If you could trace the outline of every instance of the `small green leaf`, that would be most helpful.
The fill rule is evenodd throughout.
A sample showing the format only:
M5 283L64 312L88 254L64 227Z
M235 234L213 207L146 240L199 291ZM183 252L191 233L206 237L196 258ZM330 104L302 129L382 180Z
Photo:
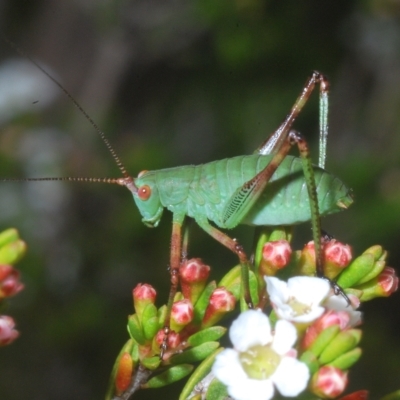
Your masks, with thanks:
M1 247L9 243L19 240L19 235L18 231L14 228L10 228L5 230L0 233L0 247Z
M161 360L159 356L154 356L152 357L144 358L141 362L143 366L150 370L154 370L160 366Z
M197 325L200 325L203 318L209 302L210 297L212 293L216 288L216 283L215 281L211 281L206 287L200 296L198 300L194 306L194 316L193 323Z
M224 348L219 348L213 353L206 358L196 369L193 373L188 380L181 393L179 400L186 400L193 390L196 385L210 372L216 357Z
M392 392L392 393L385 396L380 400L400 400L400 390L396 390L398 391Z
M364 283L369 281L373 279L379 275L382 272L386 265L386 262L383 260L379 261L376 261L373 267L370 271L370 272L365 275L364 276L364 277L357 282L357 286Z
M240 294L241 280L241 267L242 266L238 265L234 267L221 279L222 280L218 283L218 287L224 287L232 293L236 299L239 299Z
M307 350L300 356L299 360L306 364L312 374L313 374L319 369L320 365L316 356L312 351Z
M361 279L371 271L373 267L375 262L373 254L365 253L367 254L363 254L352 261L350 265L340 274L337 280L337 284L344 289L351 287L358 283Z
M142 322L144 335L147 340L151 340L156 334L159 330L160 326L158 322L157 309L155 305L151 303L150 303L145 306L145 307L142 314Z
M133 339L138 343L142 345L145 344L146 340L143 333L142 327L138 318L137 314L133 314L128 317L128 332Z
M207 391L206 396L206 400L223 400L227 398L228 394L226 386L216 379L213 379L210 384Z
M320 333L311 346L310 345L309 351L310 351L318 357L324 350L327 346L335 337L339 333L340 329L341 328L337 325L332 325Z
M190 346L195 347L193 346L198 346L206 342L216 341L220 338L226 333L227 329L227 328L220 326L216 326L208 328L207 328L196 333L190 336L187 341Z
M359 347L358 347L346 353L341 355L331 362L326 365L331 366L338 368L342 370L346 370L348 369L357 362L360 357L361 357L362 351Z
M216 350L220 346L219 342L207 342L195 347L186 350L181 353L178 353L172 356L170 359L171 364L177 364L197 362L203 360Z
M328 346L324 349L319 358L320 364L324 365L331 362L347 352L351 350L356 346L359 341L360 335L355 335L349 331L342 331L333 338L330 342Z
M150 379L147 383L142 386L145 388L159 388L170 384L186 377L193 370L193 366L188 364L182 364L177 366L172 367L160 374Z
M160 307L158 311L158 322L160 327L164 326L167 313L167 307L168 306L164 305Z

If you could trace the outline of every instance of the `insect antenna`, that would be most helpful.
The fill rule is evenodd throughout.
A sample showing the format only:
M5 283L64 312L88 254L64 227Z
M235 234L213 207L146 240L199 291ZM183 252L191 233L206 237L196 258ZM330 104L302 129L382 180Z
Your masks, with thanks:
M25 57L29 60L44 74L59 87L62 91L91 124L98 134L110 153L123 176L123 178L99 178L77 177L60 177L36 178L14 179L13 178L7 179L0 179L1 182L34 181L73 181L80 182L101 183L118 184L123 186L127 186L131 191L136 189L133 178L129 174L103 131L99 127L73 96L64 88L62 84L49 73L37 62L14 43L6 37L3 36L3 40L13 48L23 57Z

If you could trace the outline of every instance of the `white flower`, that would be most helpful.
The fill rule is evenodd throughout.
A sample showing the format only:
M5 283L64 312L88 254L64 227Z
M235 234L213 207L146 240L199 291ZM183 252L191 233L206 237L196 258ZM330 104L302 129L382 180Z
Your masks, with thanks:
M265 277L267 288L273 308L278 316L282 319L300 323L308 323L313 321L322 315L326 309L319 304L328 296L330 289L330 285L326 280L314 277L298 276L289 279L287 283L274 277Z
M359 298L353 295L348 295L350 300L351 304L349 305L346 299L341 295L333 295L328 297L324 303L325 307L330 310L339 311L344 311L348 313L350 318L348 325L348 327L352 327L360 325L362 321L362 314L360 311L356 311L360 304Z
M275 332L272 332L268 317L260 311L250 310L241 314L232 324L229 333L234 349L226 349L217 356L212 371L218 380L227 386L228 394L236 400L270 400L274 394L274 385L283 396L293 397L305 389L309 378L309 371L306 365L289 355L293 355L295 351L292 347L297 339L297 333L295 327L287 321L281 320L276 323Z

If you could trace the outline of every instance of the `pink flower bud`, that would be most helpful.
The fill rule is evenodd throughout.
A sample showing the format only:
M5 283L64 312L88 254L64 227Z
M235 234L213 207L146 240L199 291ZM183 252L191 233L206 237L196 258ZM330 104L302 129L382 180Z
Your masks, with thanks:
M399 282L399 278L396 276L396 272L393 268L389 267L385 267L384 269L378 277L378 283L382 290L382 296L388 296L397 291Z
M25 286L19 281L20 275L19 271L18 271L9 265L0 265L0 300L6 297L10 297L16 294L21 291Z
M289 263L292 252L290 244L285 240L277 240L279 241L266 242L263 247L262 254L263 256L260 265L259 270L261 275L272 276L276 274L277 270L281 269Z
M115 386L117 394L119 395L125 391L129 386L131 382L134 366L133 360L131 356L128 352L124 352L121 356L119 360L117 369L115 377Z
M214 290L209 300L209 304L206 310L202 323L202 329L212 326L222 318L227 312L232 311L235 307L236 302L235 298L232 293L227 290L223 287L219 287Z
M172 330L171 330L168 335L167 345L168 349L174 349L178 347L181 343L182 341L180 335L176 332ZM158 346L162 345L164 340L165 334L163 329L162 329L160 330L159 330L155 338L155 340Z
M210 271L210 267L202 262L202 260L198 258L194 258L189 260L188 260L182 264L179 271L180 273L180 280L182 292L185 298L189 299L194 305L195 303L204 289L206 285L209 275Z
M336 240L333 239L323 244L324 260L324 272L325 276L331 279L335 278L344 268L348 266L352 258L352 254L351 247ZM315 257L315 246L313 241L306 244L301 253L300 264L300 274L305 275L313 275L315 272L315 266L316 262Z
M19 336L19 332L14 329L15 324L14 319L8 316L0 316L0 346L2 346L7 345L11 343Z
M134 308L139 317L140 317L146 305L155 303L156 295L156 291L151 285L147 284L143 284L139 283L132 291L133 296Z
M308 349L314 342L320 333L329 327L334 325L338 325L341 331L345 329L349 326L350 318L350 313L343 311L330 310L326 312L311 325L307 329L303 339L302 345L304 349Z
M383 271L376 277L360 285L356 286L356 289L362 290L362 294L360 298L361 301L367 301L377 297L387 297L389 296L398 289L399 279L396 275L396 271L390 267L385 267Z
M188 324L193 320L194 312L193 306L191 302L187 299L183 299L183 300L175 302L172 306L171 315L171 327L174 331L179 332L182 328Z
M323 366L313 375L311 384L311 388L314 393L319 396L323 398L333 399L340 395L345 389L347 385L348 381L347 374L341 370L335 367L329 366Z
M325 275L331 279L335 278L344 268L348 266L352 258L352 254L351 247L338 241L334 239L324 245L325 263L324 267Z

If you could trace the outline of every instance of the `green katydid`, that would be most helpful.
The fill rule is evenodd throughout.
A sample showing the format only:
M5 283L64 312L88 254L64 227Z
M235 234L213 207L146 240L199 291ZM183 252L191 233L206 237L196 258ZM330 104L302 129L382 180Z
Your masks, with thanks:
M95 128L112 155L124 177L120 178L34 178L29 181L42 181L57 180L110 183L125 186L130 190L146 225L153 227L157 226L165 207L173 213L170 259L171 286L168 305L170 311L178 284L178 273L182 258L182 227L186 217L192 218L210 235L237 255L242 266L243 296L248 305L252 306L248 285L248 259L240 244L218 228L230 229L240 224L258 225L291 225L311 221L315 245L317 276L323 276L323 258L321 244L320 216L336 212L348 207L352 202L349 189L337 178L329 174L323 169L325 161L327 126L328 82L322 74L315 72L309 78L287 117L279 127L257 150L253 155L233 157L196 166L191 165L154 171L142 171L136 179L130 176L103 133L72 96L50 75L35 63L50 79L54 81L82 112ZM306 142L299 134L290 128L311 94L316 84L320 84L320 158L318 167L312 166ZM293 144L299 146L300 159L287 154ZM169 333L169 314L166 319L165 334ZM14 179L2 179L8 181Z

